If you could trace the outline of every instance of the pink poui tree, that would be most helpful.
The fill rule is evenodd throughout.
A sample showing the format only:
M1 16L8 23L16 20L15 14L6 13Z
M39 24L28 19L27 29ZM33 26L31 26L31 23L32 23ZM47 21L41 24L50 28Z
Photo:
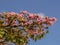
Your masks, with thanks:
M30 13L26 11L21 11L20 13L10 12L6 12L0 13L0 45L8 45L4 42L11 42L17 45L27 45L28 44L30 39L32 39L36 41L39 40L45 36L48 32L48 27L53 25L54 21L55 23L57 19L54 17L51 18L47 16L43 16L42 18L42 15L34 14L35 13Z

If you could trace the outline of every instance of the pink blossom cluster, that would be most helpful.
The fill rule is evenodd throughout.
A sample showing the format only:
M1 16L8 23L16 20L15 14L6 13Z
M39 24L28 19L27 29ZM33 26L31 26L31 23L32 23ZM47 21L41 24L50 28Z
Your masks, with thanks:
M26 11L21 11L21 13L15 13L15 12L6 12L6 13L2 13L2 14L0 14L2 16L2 15L5 15L3 16L5 18L5 23L7 23L8 26L10 22L11 22L10 26L23 26L23 27L26 27L27 26L27 29L30 29L28 28L29 26L34 24L35 25L35 24L39 24L42 23L41 26L42 24L46 24L50 26L53 25L54 22L56 22L57 19L54 16L53 18L50 18L51 17L45 16L42 18L41 16L38 15L38 14L33 14L33 13L30 13ZM27 31L25 32L32 33L32 34L37 34L38 32L32 30L31 32L30 30ZM3 26L6 25L6 24L3 23ZM26 18L25 16L27 16ZM31 22L31 21L33 21ZM33 23L33 22L35 22ZM12 22L11 21L12 21ZM17 22L18 22L18 23ZM31 28L31 27L30 27ZM42 31L41 32L42 32Z
M49 25L54 25L52 24L58 20L54 17L52 18L50 18L47 16L41 21L47 23Z
M51 18L47 16L44 16L41 14L30 13L26 11L21 11L20 13L10 12L6 12L0 13L0 31L1 35L0 33L0 39L3 39L3 37L5 41L6 40L8 42L13 42L17 45L25 45L27 44L30 38L36 41L36 40L41 39L47 32L48 34L48 27L53 25L55 21L56 23L57 19L54 17ZM5 42L4 40L3 42ZM1 41L0 40L0 42L1 42ZM25 43L26 44L24 44L24 43Z

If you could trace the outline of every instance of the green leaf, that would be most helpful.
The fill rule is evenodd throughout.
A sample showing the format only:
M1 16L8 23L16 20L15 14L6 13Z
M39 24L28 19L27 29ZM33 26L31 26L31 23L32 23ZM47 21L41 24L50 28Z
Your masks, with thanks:
M21 42L24 42L24 39L20 39Z

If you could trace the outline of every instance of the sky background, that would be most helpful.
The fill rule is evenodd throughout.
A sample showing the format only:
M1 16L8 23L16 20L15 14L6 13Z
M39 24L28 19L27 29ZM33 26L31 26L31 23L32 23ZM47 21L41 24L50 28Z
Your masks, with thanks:
M57 19L57 21L53 26L49 27L49 34L47 34L45 38L41 38L43 39L36 41L38 42L34 42L33 40L30 41L28 45L60 45L60 23L59 25L60 21L60 0L0 0L0 12L8 12L6 11L10 12L11 11L18 12L18 13L23 10L27 10L28 12L37 13L42 13L46 15L47 16L52 17L56 17Z

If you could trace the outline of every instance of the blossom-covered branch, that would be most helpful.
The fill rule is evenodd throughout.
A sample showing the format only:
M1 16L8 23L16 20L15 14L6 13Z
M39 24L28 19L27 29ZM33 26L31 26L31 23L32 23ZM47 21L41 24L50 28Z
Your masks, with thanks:
M52 25L53 25L54 21L55 23L57 19L55 17L51 18L47 16L44 16L43 19L41 15L39 16L38 14L30 13L26 11L21 11L20 13L10 12L6 12L0 13L0 39L2 39L2 41L4 37L4 42L5 41L12 42L16 44L17 45L24 45L25 43L25 45L29 42L29 38L30 38L36 41L37 40L38 40L45 36L45 35L48 31L48 27Z

